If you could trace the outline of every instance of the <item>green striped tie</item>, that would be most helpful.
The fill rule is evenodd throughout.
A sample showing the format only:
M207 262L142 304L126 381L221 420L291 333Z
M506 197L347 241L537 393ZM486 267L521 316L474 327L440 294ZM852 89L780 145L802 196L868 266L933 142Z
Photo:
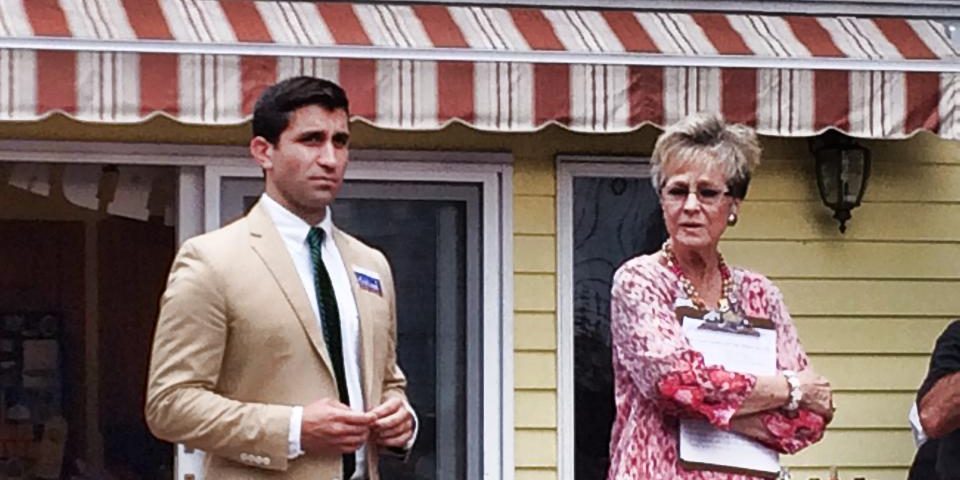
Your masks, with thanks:
M333 365L339 396L340 402L346 405L351 405L345 376L340 321L340 317L332 282L322 259L322 246L325 235L324 231L317 227L312 227L307 237L315 274L315 286L323 333L328 352ZM343 454L343 470L344 480L350 480L355 468L355 454Z

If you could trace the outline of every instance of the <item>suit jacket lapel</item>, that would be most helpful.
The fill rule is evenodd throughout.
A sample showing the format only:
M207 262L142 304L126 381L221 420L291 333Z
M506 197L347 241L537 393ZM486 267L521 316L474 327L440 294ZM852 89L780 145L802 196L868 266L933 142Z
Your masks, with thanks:
M269 215L258 202L247 216L251 239L251 246L267 267L283 292L285 297L293 308L315 351L322 359L332 377L333 373L332 363L327 352L322 333L299 276L282 238Z
M372 398L374 375L374 336L371 312L369 302L365 300L366 296L360 289L354 267L363 266L364 258L353 248L343 232L334 227L333 237L339 251L349 278L359 317L360 343L360 353L362 360L362 368L361 372L365 402L368 408L374 407L379 403L379 399Z

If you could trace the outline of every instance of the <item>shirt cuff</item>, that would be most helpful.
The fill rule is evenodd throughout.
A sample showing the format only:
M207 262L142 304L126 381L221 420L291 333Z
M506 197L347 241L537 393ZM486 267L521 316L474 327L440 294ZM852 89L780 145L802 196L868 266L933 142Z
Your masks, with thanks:
M303 409L303 406L294 406L291 413L289 425L288 444L288 459L294 459L306 453L301 448L301 433Z
M918 448L924 444L928 439L925 433L919 417L918 404L914 402L909 412L908 417L909 422L914 438L915 446Z
M403 449L408 452L412 449L418 436L419 428L419 421L416 412L408 402L404 399L404 405L411 415L413 419L414 425L414 429L413 434L406 444L404 445Z

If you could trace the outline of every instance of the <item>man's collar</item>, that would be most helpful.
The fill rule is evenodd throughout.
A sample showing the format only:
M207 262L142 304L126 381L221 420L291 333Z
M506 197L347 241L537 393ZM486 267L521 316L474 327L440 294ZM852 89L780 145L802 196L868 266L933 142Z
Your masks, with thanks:
M323 220L317 225L310 225L304 220L290 211L267 194L268 193L262 193L260 201L282 235L291 235L298 241L305 241L307 234L312 226L320 227L328 237L333 229L332 212L329 206L326 209Z

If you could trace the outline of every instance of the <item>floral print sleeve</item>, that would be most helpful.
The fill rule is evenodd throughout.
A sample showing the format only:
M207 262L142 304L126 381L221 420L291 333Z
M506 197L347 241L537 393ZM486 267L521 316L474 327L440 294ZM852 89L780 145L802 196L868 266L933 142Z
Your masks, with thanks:
M768 432L773 436L774 440L763 442L767 446L782 453L793 454L821 439L825 428L825 421L822 416L805 409L800 409L793 415L777 411L765 412L762 416L762 421Z
M765 277L747 272L742 272L741 293L746 300L748 310L762 313L774 322L777 329L778 355L778 370L788 370L801 371L809 367L809 360L800 343L795 326L786 308L781 292ZM783 411L770 411L763 414L762 421L768 431L777 441L765 442L769 447L784 453L795 453L821 439L827 424L823 417L811 411L802 408L791 414Z
M753 390L756 380L754 376L727 371L718 366L706 366L701 354L692 349L682 332L681 326L674 313L673 304L676 297L676 281L670 272L658 264L654 256L637 258L620 268L615 275L611 298L611 315L612 349L618 364L627 371L639 394L658 403L666 415L703 418L719 428L728 428L730 420Z

